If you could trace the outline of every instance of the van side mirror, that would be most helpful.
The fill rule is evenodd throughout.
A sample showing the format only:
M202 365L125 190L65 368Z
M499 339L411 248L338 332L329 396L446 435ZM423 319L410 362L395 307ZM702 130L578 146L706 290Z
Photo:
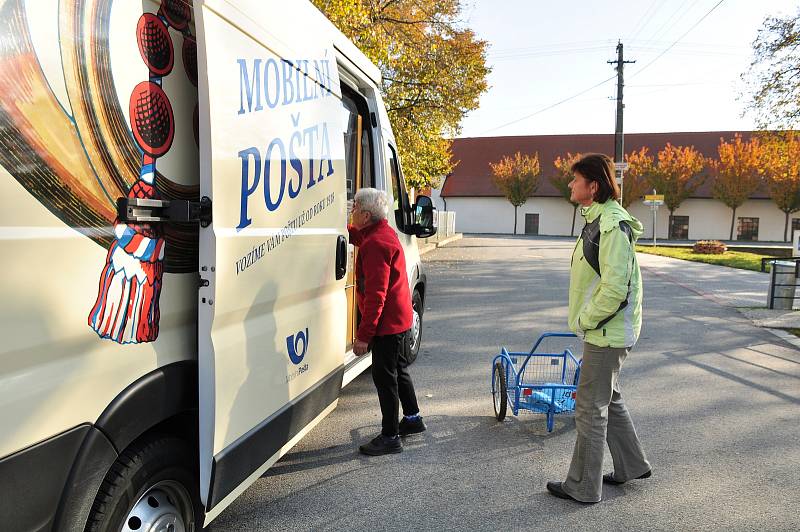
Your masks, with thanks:
M437 213L432 201L428 196L421 195L417 197L417 201L413 209L414 218L413 233L419 238L427 238L437 233L438 218Z

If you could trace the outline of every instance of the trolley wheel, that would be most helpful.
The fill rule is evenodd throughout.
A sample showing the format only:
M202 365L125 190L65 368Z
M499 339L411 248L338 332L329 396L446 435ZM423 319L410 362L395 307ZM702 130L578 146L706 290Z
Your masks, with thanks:
M506 417L508 396L504 366L498 361L494 365L492 386L493 402L495 415L498 421L502 421Z

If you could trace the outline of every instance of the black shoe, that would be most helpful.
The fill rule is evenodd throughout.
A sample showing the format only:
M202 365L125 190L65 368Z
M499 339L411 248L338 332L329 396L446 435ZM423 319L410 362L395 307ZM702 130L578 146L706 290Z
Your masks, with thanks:
M392 454L401 453L403 450L401 441L399 437L391 438L380 434L368 443L360 446L359 451L363 454L373 456L377 456L387 454Z
M549 481L546 486L547 490L554 496L562 499L571 500L585 504L594 504L594 502L579 501L564 491L562 486L562 482L553 481Z
M627 481L619 481L614 478L614 472L603 475L603 482L609 484L616 485L620 485L625 483ZM652 470L648 470L648 471L639 476L634 479L645 479L651 477L652 474Z
M425 425L421 416L417 416L414 420L409 420L405 417L400 421L399 426L399 432L400 436L406 436L423 432L426 430L426 425Z

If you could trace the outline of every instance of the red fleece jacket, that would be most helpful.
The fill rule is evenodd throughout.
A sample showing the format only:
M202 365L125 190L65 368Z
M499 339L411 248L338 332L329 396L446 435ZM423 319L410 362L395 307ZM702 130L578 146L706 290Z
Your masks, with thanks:
M363 342L370 343L374 337L401 333L410 329L412 324L412 306L403 249L394 230L386 220L382 221L358 230L349 225L350 242L359 248L356 263L356 283L357 301L361 317L356 337Z

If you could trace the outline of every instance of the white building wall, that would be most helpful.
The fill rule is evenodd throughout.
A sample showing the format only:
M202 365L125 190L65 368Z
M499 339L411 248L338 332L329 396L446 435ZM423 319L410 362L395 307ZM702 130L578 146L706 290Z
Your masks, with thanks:
M504 198L462 197L446 198L448 210L456 212L456 231L464 233L486 233L513 234L514 207ZM709 199L688 199L673 214L689 217L689 231L688 238L692 240L709 239L728 240L731 220L731 210L720 201ZM539 235L570 236L573 210L571 204L560 198L531 198L517 211L517 234L525 234L525 213L539 213ZM783 241L784 214L769 200L750 200L737 209L736 217L759 217L758 241ZM644 224L642 239L652 239L653 231L652 210L640 202L635 202L628 210ZM662 205L657 212L657 239L668 239L669 210ZM574 235L578 235L584 223L579 211L576 216ZM800 213L796 213L790 217L789 237L791 237L791 218L800 218ZM437 208L443 209L444 204L441 198L437 198ZM734 226L734 241L737 234L738 225Z
M689 216L689 233L687 237L691 240L710 239L729 240L732 210L720 201L711 199L687 199L673 214L677 216ZM750 200L737 209L734 224L733 240L737 239L738 217L754 217L759 219L758 241L783 241L784 213L778 209L771 200ZM644 233L641 238L652 239L653 231L653 217L651 209L640 202L636 202L629 207L629 212L644 224ZM668 238L669 222L669 210L662 205L657 211L657 238L664 239Z
M456 231L462 233L504 233L511 234L513 227L513 206L503 198L483 198L461 197L446 198L448 211L456 211Z
M514 207L504 198L486 198L452 197L446 199L448 210L456 211L456 231L464 233L489 233L512 234L514 226ZM524 234L526 213L539 214L539 235L570 235L573 209L569 203L559 198L531 198L517 209L517 234ZM578 213L574 231L578 233L583 224Z

